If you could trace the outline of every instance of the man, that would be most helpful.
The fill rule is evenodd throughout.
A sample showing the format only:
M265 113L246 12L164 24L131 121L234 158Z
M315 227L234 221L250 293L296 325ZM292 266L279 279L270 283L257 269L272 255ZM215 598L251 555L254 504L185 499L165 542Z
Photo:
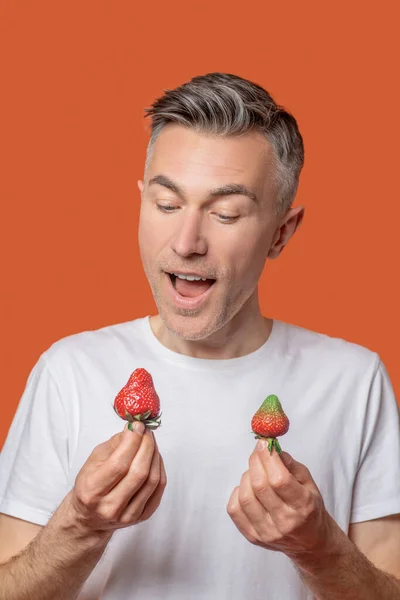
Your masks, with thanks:
M233 75L214 73L193 79L157 100L148 112L153 124L141 194L139 239L142 261L160 314L63 338L45 351L31 373L1 455L0 600L39 599L217 599L400 599L400 455L399 412L388 375L378 355L362 347L262 316L256 287L267 259L277 258L303 220L304 207L292 208L303 160L303 143L295 120L259 86ZM112 407L114 397L138 366L151 372L162 406L162 426L155 433L124 430ZM283 455L257 447L249 426L253 415L268 394L278 394L292 425L282 441Z

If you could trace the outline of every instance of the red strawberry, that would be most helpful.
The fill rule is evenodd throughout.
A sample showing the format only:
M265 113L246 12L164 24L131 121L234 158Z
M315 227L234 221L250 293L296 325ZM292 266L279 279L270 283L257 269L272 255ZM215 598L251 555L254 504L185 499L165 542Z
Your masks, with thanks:
M141 420L149 429L156 429L161 425L160 418L160 400L158 395L155 390L152 377L144 368L137 368L131 375L127 383L120 391L117 395L114 401L114 410L121 418L129 421L128 427L132 432L132 422L135 420Z
M264 401L253 417L251 423L252 431L256 434L255 439L260 438L266 438L268 442L268 448L271 454L274 446L278 453L282 453L277 437L285 434L289 428L289 420L282 408L280 401L276 395L269 395Z

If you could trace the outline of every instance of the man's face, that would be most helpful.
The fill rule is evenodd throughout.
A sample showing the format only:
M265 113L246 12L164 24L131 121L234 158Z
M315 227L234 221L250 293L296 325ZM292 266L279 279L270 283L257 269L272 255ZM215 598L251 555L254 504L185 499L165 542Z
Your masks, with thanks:
M257 292L257 285L277 230L278 220L275 214L276 196L272 150L262 134L253 132L240 137L224 137L195 132L177 124L168 124L162 131L155 144L144 182L139 182L142 197L139 227L139 245L144 269L150 284L159 313L167 328L185 340L198 340L207 338L227 324ZM206 281L191 281L182 279L173 274L203 277ZM246 189L252 197L245 194Z

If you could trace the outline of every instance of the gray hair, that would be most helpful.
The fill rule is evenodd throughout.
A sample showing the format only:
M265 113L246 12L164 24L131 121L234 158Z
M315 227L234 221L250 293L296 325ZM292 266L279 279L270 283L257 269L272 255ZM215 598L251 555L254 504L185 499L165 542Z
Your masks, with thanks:
M225 136L240 136L252 130L261 131L270 143L275 154L277 194L277 214L285 213L290 207L296 195L300 174L304 161L304 151L303 140L294 117L282 107L278 105L267 91L257 84L235 75L217 72L195 77L188 82L172 90L165 90L165 94L156 100L150 108L145 109L145 116L151 116L151 135L147 151L145 170L149 164L154 144L164 126L170 123L178 123L199 132L203 132Z

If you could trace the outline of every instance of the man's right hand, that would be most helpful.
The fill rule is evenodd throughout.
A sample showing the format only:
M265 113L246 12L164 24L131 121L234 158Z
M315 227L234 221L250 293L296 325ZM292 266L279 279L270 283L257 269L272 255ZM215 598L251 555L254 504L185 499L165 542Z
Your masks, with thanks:
M150 517L159 506L166 484L166 476L163 463L152 432L148 429L143 436L126 429L95 448L77 475L74 486L65 497L46 525L23 550L6 562L0 563L0 600L17 600L28 597L34 600L71 600L77 598L82 587L100 559L115 530L133 525Z
M127 425L122 432L116 434L106 441L96 446L78 474L76 478L74 487L68 495L72 517L81 530L85 533L108 532L112 534L114 530L127 527L150 518L160 504L167 481L163 460L160 454L152 431L146 428L144 435L139 432L127 430ZM138 422L134 425L144 429L143 423Z

